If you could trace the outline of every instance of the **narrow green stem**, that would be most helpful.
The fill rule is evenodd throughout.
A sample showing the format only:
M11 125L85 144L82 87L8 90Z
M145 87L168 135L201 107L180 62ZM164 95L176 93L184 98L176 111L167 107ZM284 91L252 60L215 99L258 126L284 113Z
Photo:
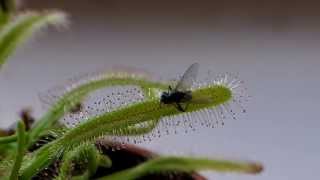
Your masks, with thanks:
M27 141L25 130L25 125L23 121L19 121L17 129L18 131L17 130L18 141L17 152L13 168L12 169L10 177L10 180L17 180L18 178L19 171L20 169L24 154L25 154L26 146L26 139Z
M15 134L13 135L8 136L0 137L0 144L5 144L17 141L17 135Z
M19 179L24 180L30 180L34 175L45 167L46 167L56 159L59 153L60 152L52 152L50 148L53 145L50 143L46 145L45 145L34 154L34 159L32 159L29 166L22 170L21 177L20 175Z
M171 171L172 172L185 172L187 173L200 170L210 170L220 172L234 172L254 174L262 172L262 167L260 164L247 162L242 162L222 160L215 160L195 158L171 157L160 157L148 161L135 167L118 172L99 179L100 180L133 180L146 175L150 173L158 173Z

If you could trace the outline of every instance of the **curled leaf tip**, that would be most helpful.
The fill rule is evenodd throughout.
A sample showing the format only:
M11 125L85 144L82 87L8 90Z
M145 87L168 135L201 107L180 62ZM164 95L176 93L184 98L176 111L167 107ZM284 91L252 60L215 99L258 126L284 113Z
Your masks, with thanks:
M259 163L251 163L249 170L248 168L248 173L253 174L257 174L261 173L264 169L263 165Z
M24 42L29 38L36 32L43 29L49 25L53 25L59 29L63 29L60 27L66 27L68 24L68 19L66 14L60 11L47 11L41 12L27 11L18 14L0 30L0 68L8 60L9 56L13 54L18 46Z

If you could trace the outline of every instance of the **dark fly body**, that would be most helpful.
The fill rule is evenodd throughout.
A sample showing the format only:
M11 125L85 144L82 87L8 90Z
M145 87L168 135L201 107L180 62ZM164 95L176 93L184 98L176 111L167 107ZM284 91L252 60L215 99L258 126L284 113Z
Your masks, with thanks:
M171 104L175 106L180 111L185 112L187 108L188 105L192 99L192 94L191 90L190 90L193 83L196 79L196 77L198 72L199 64L197 63L193 63L187 70L182 77L174 89L170 86L169 85L168 92L163 92L161 96L160 103L165 104Z
M184 109L181 104L183 103L187 103L187 102L191 101L192 97L191 91L187 92L174 91L170 90L167 92L163 92L163 93L161 97L161 103L166 104L175 104L178 109L179 110L183 112L186 110L186 106ZM171 87L168 88L171 89Z

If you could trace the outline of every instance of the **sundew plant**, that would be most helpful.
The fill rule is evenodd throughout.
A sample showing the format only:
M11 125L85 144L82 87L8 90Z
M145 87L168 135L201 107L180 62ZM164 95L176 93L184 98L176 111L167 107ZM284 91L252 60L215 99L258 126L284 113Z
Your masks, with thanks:
M207 128L212 128L224 125L224 119L236 119L236 110L245 111L241 104L247 98L243 90L243 82L236 77L228 73L215 77L209 76L206 80L193 82L191 87L192 97L183 111L174 104L161 103L161 96L163 92L167 92L170 83L152 78L148 74L129 68L118 68L118 70L106 71L80 76L70 80L66 83L40 95L40 99L46 107L46 112L31 125L33 118L26 111L17 122L17 128L11 133L4 133L0 138L0 173L1 179L20 179L25 180L39 178L39 173L49 169L54 165L54 172L45 174L45 179L99 179L122 180L138 179L151 173L179 172L190 173L197 171L207 170L219 172L233 172L255 174L262 172L262 167L259 163L253 162L194 157L158 156L150 159L136 166L103 176L97 177L96 172L99 167L112 168L114 163L108 155L102 153L97 144L102 141L107 142L114 151L124 148L129 144L136 144L151 141L164 135L173 135L177 133L184 133ZM18 12L14 0L1 0L0 25L0 70L5 67L5 63L18 46L35 33L49 25L58 27L67 25L66 15L62 12L54 11L36 12L32 11Z

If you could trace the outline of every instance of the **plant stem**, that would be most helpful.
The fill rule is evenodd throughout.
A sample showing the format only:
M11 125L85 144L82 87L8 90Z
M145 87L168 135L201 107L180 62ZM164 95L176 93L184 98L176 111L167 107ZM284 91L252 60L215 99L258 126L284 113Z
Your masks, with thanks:
M31 166L26 167L23 169L22 170L21 177L20 175L19 179L24 180L29 180L36 174L45 167L52 163L54 159L58 156L59 152L55 152L55 153L50 152L52 144L48 143L50 144L45 145L34 154L34 160L31 160L30 165ZM54 154L55 156L51 155Z
M19 170L21 166L22 160L25 152L26 146L26 140L27 140L25 132L25 125L23 121L19 121L17 130L18 142L16 158L14 164L14 165L11 172L10 179L11 180L17 180L18 178Z
M5 144L9 143L14 142L17 140L17 135L15 134L13 135L8 136L0 137L0 144Z
M129 169L124 170L104 177L98 180L133 180L146 175L150 173L157 173L170 171L185 172L191 172L201 170L210 170L220 172L234 172L254 174L260 173L263 169L261 165L256 163L244 162L231 161L223 160L215 160L196 158L172 157L160 157L148 161L144 163Z

